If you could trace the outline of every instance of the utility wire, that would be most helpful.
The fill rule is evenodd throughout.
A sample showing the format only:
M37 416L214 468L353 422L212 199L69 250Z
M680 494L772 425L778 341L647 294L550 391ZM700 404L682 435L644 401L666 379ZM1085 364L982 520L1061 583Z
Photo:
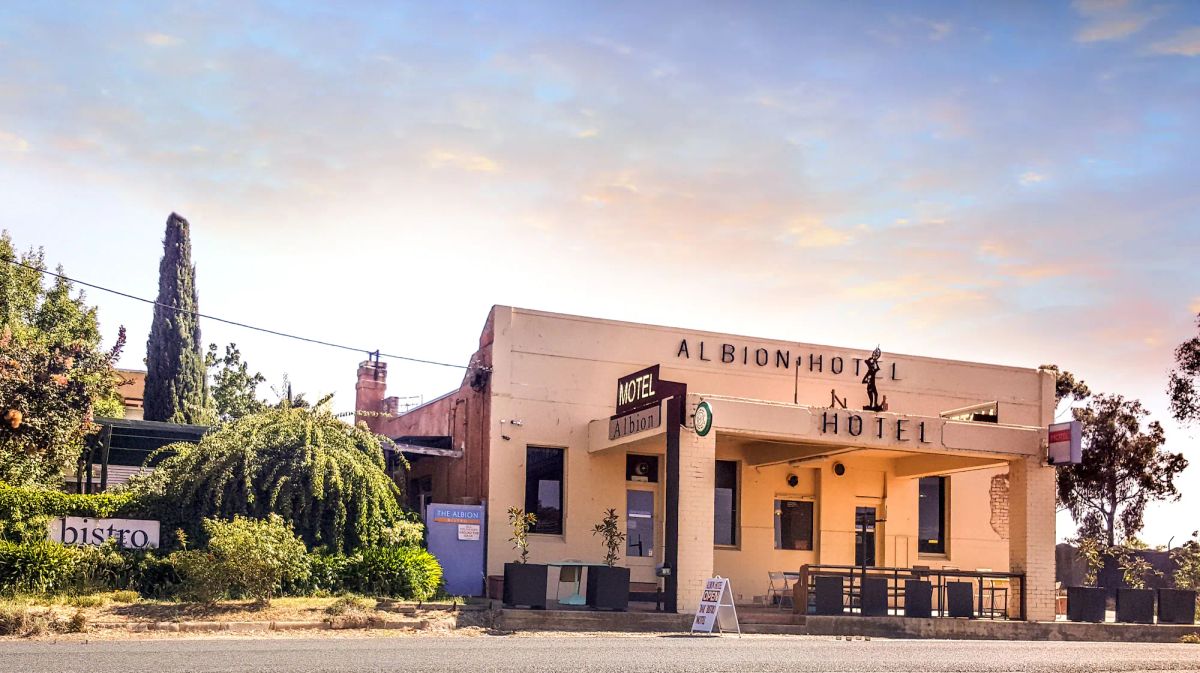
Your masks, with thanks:
M460 369L470 369L467 366L386 353L362 348L358 348L283 332L217 317L168 305L102 286L69 277L62 274L43 269L12 259L0 258L9 264L27 269L83 286L95 289L177 312L189 314L193 316L269 334L329 347L367 354L371 356Z

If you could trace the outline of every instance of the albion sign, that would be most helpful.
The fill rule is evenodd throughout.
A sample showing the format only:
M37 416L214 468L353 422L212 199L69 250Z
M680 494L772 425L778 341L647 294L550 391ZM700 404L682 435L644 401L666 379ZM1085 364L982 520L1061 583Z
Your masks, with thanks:
M806 370L811 373L841 375L861 378L866 372L868 358L812 353L805 354L797 351L794 358L791 349L772 349L727 343L710 343L703 340L689 340L685 338L680 341L676 354L677 358L725 364L789 369L794 364L798 370ZM897 367L894 361L887 369L888 379L898 381Z

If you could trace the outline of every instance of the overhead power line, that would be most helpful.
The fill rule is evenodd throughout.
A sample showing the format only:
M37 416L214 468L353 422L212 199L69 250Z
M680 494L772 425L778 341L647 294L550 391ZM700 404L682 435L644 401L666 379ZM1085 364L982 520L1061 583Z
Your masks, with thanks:
M376 350L354 347L313 338L306 337L226 319L169 305L106 287L69 277L65 275L36 267L13 259L0 258L7 263L80 285L177 312L189 314L200 318L277 336L329 347L366 354L370 356L459 369L468 369L468 366L380 352Z

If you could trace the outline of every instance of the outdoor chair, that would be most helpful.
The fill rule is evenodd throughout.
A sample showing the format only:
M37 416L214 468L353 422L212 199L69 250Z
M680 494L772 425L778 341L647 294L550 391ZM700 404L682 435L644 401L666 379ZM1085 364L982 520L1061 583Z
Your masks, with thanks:
M767 596L767 606L771 605L777 601L777 608L782 610L784 606L784 601L794 602L792 591L788 580L784 572L780 571L769 571L769 586Z
M985 604L980 606L980 615L986 615L991 618L1002 616L1007 619L1008 613L1009 580L1005 578L981 578L982 587ZM985 573L992 572L991 568L977 568L978 572ZM1002 607L997 611L997 599L1002 599Z

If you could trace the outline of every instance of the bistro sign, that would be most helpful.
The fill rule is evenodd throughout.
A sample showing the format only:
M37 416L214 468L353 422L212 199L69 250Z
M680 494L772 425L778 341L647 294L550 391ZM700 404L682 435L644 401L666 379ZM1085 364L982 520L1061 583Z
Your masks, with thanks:
M155 548L159 547L160 522L152 520L114 519L96 519L81 517L61 517L50 521L48 527L49 539L67 545L101 545L110 539L115 539L120 547L127 549L140 549Z

